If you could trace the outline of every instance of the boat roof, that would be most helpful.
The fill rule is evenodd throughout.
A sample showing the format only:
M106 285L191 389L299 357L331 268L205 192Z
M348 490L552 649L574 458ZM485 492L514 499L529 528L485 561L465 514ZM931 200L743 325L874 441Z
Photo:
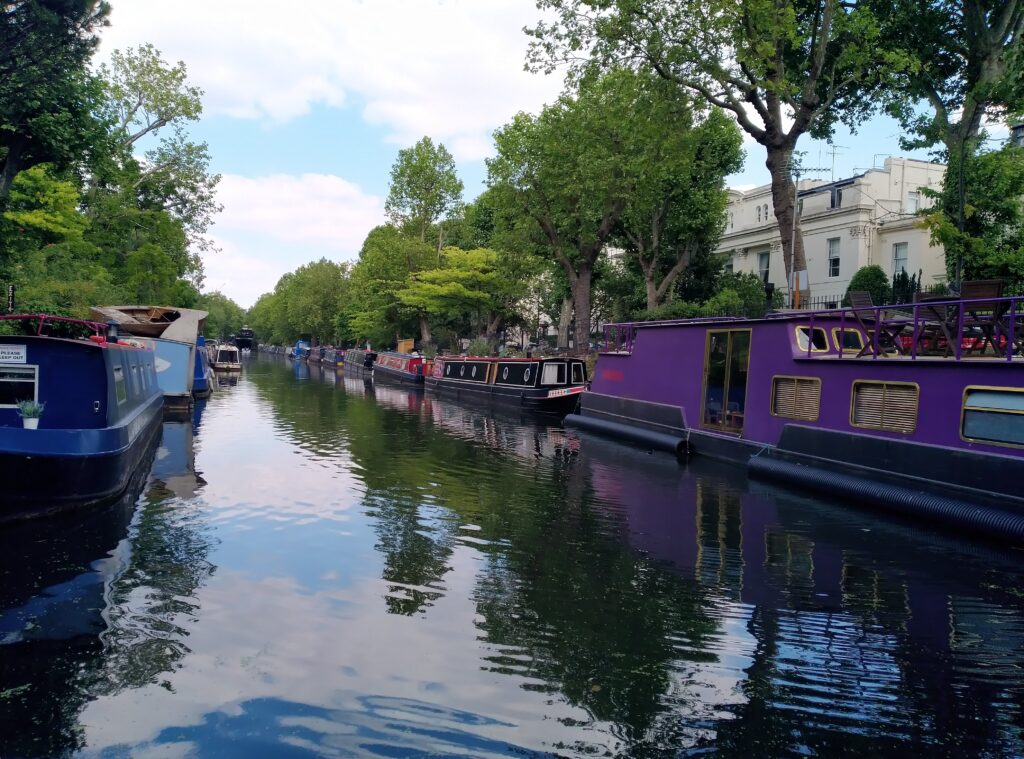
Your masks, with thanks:
M92 315L99 321L112 321L117 323L119 327L130 334L142 336L155 337L182 342L195 343L202 331L209 312L193 309L138 305L94 307L90 309Z

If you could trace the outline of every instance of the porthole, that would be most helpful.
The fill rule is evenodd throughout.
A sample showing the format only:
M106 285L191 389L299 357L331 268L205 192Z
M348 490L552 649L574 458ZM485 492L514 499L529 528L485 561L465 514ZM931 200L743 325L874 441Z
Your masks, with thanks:
M472 367L471 376L473 378L475 378L477 370L477 367L475 366Z
M502 378L503 380L507 380L508 378L509 373L509 369L510 368L506 367L503 369Z
M531 368L527 367L524 373L524 382L529 382L531 375Z
M447 365L445 368L445 374L449 376L450 376L451 372L451 365Z
M463 377L464 377L465 373L465 365L463 365L460 369L460 376Z

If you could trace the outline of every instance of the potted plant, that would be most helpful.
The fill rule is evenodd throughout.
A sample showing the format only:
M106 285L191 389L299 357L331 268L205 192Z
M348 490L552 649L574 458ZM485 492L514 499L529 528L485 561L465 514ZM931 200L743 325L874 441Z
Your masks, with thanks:
M34 400L24 400L16 402L17 412L23 421L23 427L27 429L37 429L40 418L43 412L45 405Z

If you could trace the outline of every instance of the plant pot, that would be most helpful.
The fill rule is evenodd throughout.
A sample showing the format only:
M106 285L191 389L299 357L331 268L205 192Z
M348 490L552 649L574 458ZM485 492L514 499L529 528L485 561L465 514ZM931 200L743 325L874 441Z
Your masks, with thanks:
M39 422L39 418L22 418L24 429L37 429Z

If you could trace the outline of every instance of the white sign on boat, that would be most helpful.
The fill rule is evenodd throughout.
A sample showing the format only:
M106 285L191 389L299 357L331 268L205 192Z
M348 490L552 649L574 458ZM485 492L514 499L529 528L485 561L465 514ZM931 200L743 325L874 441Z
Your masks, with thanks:
M0 363L18 363L23 364L27 362L27 347L23 345L0 344Z

